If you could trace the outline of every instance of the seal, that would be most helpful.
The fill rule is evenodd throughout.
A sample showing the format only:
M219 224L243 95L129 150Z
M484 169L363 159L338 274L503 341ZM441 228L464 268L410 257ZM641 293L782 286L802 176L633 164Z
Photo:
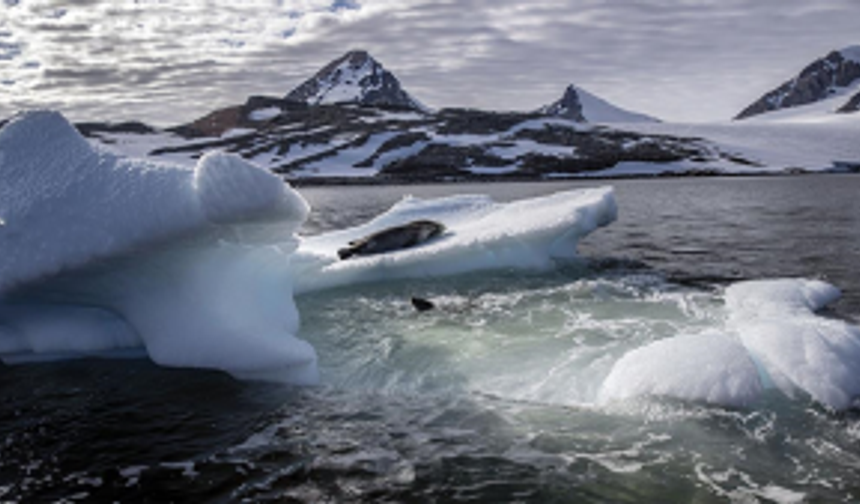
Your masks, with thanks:
M425 242L443 233L446 229L443 224L429 220L416 220L403 225L387 228L374 233L362 238L349 242L348 246L338 250L337 254L342 261L356 255L374 255L412 247Z

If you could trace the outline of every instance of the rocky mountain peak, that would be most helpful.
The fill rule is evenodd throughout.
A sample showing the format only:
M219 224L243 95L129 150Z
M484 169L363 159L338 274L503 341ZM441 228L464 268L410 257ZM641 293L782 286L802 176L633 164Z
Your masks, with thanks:
M365 50L352 50L326 65L312 77L286 95L287 100L306 103L310 105L351 103L365 105L396 107L423 110L423 106L402 88L398 79L386 69Z
M735 119L743 119L772 111L805 105L817 102L840 95L842 91L860 81L860 46L851 46L839 51L833 51L805 67L797 76L771 91L743 110Z
M547 115L562 117L581 122L587 121L583 115L582 106L579 94L576 87L571 84L565 90L561 98L551 104L540 109L540 112Z

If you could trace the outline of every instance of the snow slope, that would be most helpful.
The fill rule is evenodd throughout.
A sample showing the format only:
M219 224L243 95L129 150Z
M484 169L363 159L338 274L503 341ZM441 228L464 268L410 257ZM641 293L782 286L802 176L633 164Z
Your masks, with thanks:
M831 123L860 122L859 113L839 113L838 110L845 105L850 98L860 92L860 79L849 86L836 88L825 98L809 104L780 109L757 115L744 119L744 122L777 124L782 123Z
M646 115L629 111L616 106L577 86L571 84L566 89L561 98L555 102L539 109L539 113L592 123L621 123L660 122L656 119Z
M616 106L589 92L580 87L576 87L582 106L582 113L586 121L592 123L633 123L644 122L648 123L659 122L657 119L647 115L630 111Z
M818 114L788 117L803 108L798 106L797 111L791 110L772 112L740 121L692 124L669 123L624 125L620 128L648 134L660 134L702 138L711 142L723 152L736 155L756 163L756 165L735 164L727 161L722 163L708 163L727 173L778 173L797 168L815 172L833 171L835 161L860 162L860 142L856 141L860 133L860 114L829 114L825 116ZM676 165L642 164L641 170L653 173L673 169ZM690 163L682 163L676 166L691 167ZM609 173L597 171L597 175ZM785 120L779 120L784 113Z

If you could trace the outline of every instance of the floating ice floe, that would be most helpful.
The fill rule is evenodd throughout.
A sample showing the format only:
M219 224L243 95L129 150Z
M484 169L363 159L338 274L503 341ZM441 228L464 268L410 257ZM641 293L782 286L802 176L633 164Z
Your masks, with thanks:
M358 283L397 279L449 275L492 269L512 268L545 270L554 266L557 260L575 258L577 242L589 233L614 221L618 215L612 188L596 188L558 193L552 195L506 203L496 203L487 196L465 195L426 200L407 196L385 213L363 225L302 240L292 260L295 289L298 293ZM447 229L442 235L422 245L386 254L353 258L345 262L338 259L337 250L349 242L386 228L402 225L417 219L428 219L442 223Z
M641 396L664 396L734 406L748 405L758 399L764 390L776 388L791 398L799 392L834 410L847 409L860 394L860 327L814 313L840 297L840 290L819 280L781 279L742 282L729 286L725 292L726 320L724 327L697 334L664 339L631 351L617 362L602 386L599 399L606 402Z
M426 275L442 275L500 267L547 268L558 258L571 258L579 238L615 219L615 204L611 188L574 192L500 205L483 196L457 197L431 201L407 199L367 225L301 241L294 235L309 211L304 199L276 176L237 157L219 153L204 155L193 169L122 158L94 148L57 112L39 111L19 115L0 131L0 248L0 356L6 363L89 355L113 355L141 349L161 365L220 369L239 377L305 383L317 381L316 353L310 345L296 337L299 321L292 290L303 292L359 282ZM430 244L381 256L338 262L335 251L352 239L414 217L441 220L450 231Z

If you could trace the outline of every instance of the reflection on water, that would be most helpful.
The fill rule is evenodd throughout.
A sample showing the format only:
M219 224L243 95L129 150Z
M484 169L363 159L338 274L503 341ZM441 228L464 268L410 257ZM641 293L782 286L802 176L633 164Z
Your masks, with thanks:
M845 291L832 315L860 320L860 201L860 177L813 177L791 178L615 181L620 221L591 235L580 247L587 260L539 276L513 272L482 273L452 280L432 279L352 287L301 297L302 335L318 348L324 385L306 390L237 382L219 373L158 368L144 361L85 361L0 368L0 447L0 500L25 501L338 502L747 502L852 501L859 500L860 420L855 412L832 414L801 395L791 401L774 392L747 410L661 400L595 406L596 392L614 362L627 350L655 340L723 323L720 287L735 279L795 276L824 278ZM316 210L304 232L309 234L354 224L378 213L406 193L430 197L458 192L489 193L501 201L531 196L585 183L303 189ZM418 315L408 303L412 294L434 299L439 309Z

